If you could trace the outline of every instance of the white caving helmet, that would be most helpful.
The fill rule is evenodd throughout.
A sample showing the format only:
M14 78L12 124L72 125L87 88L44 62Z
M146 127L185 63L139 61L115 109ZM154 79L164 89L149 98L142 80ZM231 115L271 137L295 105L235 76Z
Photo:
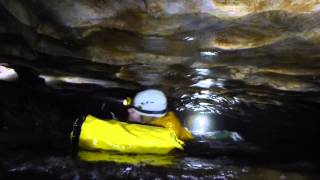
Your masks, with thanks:
M167 110L167 99L165 95L162 91L154 89L149 89L140 92L134 97L133 104L133 108L138 114L151 117L162 117L166 114Z

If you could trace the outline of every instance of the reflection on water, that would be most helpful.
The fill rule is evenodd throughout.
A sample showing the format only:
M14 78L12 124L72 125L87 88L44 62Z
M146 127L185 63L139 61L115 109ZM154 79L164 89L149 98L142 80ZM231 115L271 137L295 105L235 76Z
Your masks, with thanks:
M209 115L220 114L225 110L231 109L234 105L235 106L240 103L238 98L236 97L231 97L220 95L212 89L210 90L189 89L188 91L184 90L181 90L174 93L179 97L179 99L176 105L176 110L179 111L191 111L195 112L208 113ZM178 94L181 93L183 94Z
M164 156L160 157L156 155L127 155L115 154L111 152L87 152L83 151L78 154L82 161L88 162L93 166L86 166L86 171L90 171L93 167L96 171L108 169L108 172L112 172L113 177L118 174L120 174L121 178L128 177L143 177L152 174L152 178L159 177L159 179L196 179L200 178L209 179L242 179L246 180L269 179L271 180L276 179L295 179L299 180L306 179L316 179L316 175L305 173L299 173L283 170L278 170L272 167L265 167L261 168L254 165L246 164L237 164L234 160L224 157L210 159L206 158L188 157L182 156L178 157L168 156ZM303 168L311 165L305 164L302 161L301 164L296 164L296 166ZM280 167L287 167L291 164L279 164ZM145 169L143 171L139 170L141 166ZM113 162L118 163L114 168ZM108 174L107 172L101 171L102 174ZM165 174L162 174L164 167L165 169Z
M98 152L90 151L78 151L78 156L81 160L91 162L107 162L122 163L136 165L144 165L161 166L165 166L172 165L176 159L176 156L172 155L161 155L141 154L123 154L115 152L105 151Z
M215 81L211 79L203 79L205 80L200 80L195 84L191 86L193 87L208 88L212 87L212 86L216 85Z
M211 116L211 117L207 114L196 113L190 116L186 119L188 127L192 133L193 134L201 135L206 133L209 132L216 130L215 124L215 120L213 116Z
M217 140L220 141L228 141L237 142L242 141L244 140L238 132L234 132L226 130L226 126L224 124L223 120L217 118L215 114L211 113L198 112L194 112L190 113L190 111L184 120L186 128L188 128L198 141L213 141L213 142Z

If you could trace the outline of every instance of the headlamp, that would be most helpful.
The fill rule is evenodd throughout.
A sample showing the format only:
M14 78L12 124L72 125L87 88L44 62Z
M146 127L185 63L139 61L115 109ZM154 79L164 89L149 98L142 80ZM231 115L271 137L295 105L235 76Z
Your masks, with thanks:
M132 102L132 98L128 97L127 98L123 100L123 105L126 106L131 106Z

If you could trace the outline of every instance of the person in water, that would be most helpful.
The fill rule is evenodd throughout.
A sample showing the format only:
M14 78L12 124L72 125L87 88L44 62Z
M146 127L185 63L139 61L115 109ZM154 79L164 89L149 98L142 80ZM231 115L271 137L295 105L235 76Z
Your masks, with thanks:
M11 136L15 136L18 143L7 142L8 146L18 144L27 144L31 142L41 148L57 149L63 151L73 148L74 142L70 147L70 132L74 131L75 120L81 115L92 115L102 120L110 120L115 119L119 121L125 121L128 123L134 123L164 127L172 130L181 141L192 139L192 135L182 126L180 121L174 112L168 111L167 104L167 98L163 92L153 89L145 90L137 93L133 91L108 89L97 89L85 91L81 91L71 90L67 91L54 89L46 85L44 81L35 73L26 68L20 67L15 68L18 74L17 80L12 82L0 81L0 85L5 92L1 95L3 100L0 104L1 109L0 118L1 116L0 128L5 128ZM123 105L123 101L127 96L135 98L127 98L125 106ZM31 138L21 138L21 133L25 137ZM79 123L77 127L81 127Z
M184 128L183 128L179 119L174 112L170 111L168 113L167 106L167 100L166 96L162 91L154 89L149 89L140 92L135 96L133 100L133 104L128 108L128 121L130 122L143 124L159 126L171 129L173 130L179 139L184 140L188 140L192 139L192 134Z
M167 110L167 98L163 92L155 89L150 89L138 92L130 104L131 98L126 98L122 104L127 106L128 118L127 122L121 122L121 119L115 118L99 118L89 114L82 116L75 121L71 135L71 142L74 149L99 150L110 150L127 153L146 153L165 154L170 152L174 149L178 149L183 150L184 141L194 139L189 131L182 127L181 123L177 116L172 112ZM160 126L160 128L155 126Z

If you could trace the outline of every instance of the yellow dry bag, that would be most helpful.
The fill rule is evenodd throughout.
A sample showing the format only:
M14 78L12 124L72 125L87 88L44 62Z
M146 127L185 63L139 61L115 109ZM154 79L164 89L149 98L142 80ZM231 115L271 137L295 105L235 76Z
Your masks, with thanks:
M136 124L131 124L114 120L102 120L88 114L80 127L78 146L82 149L93 150L112 150L121 152L126 153L139 153L166 154L175 148L183 150L183 141L178 139L173 131L167 128L144 125ZM75 137L75 132L72 132L72 136Z

